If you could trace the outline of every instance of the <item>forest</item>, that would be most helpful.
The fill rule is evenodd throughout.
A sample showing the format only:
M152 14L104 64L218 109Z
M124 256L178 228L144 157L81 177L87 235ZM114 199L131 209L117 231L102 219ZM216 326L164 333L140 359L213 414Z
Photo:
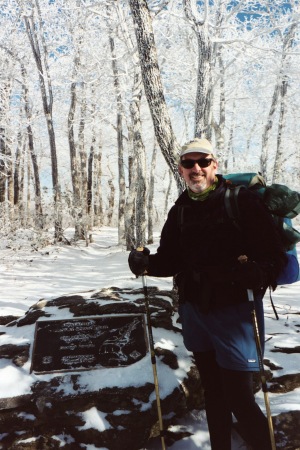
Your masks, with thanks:
M207 137L213 143L219 163L219 173L261 172L268 183L282 183L299 190L300 155L298 130L299 118L299 62L300 57L299 38L300 5L298 0L215 0L2 0L0 16L0 206L1 238L11 237L25 230L31 233L32 245L66 240L65 229L74 227L74 240L85 239L88 245L94 227L109 226L117 227L119 244L127 248L153 242L153 231L163 223L170 206L184 187L177 173L177 163L180 146L194 137Z

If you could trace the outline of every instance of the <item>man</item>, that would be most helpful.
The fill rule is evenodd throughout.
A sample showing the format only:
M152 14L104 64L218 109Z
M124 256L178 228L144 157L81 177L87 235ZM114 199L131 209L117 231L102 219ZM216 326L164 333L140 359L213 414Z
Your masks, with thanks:
M237 420L248 442L254 450L270 450L271 446L267 420L255 401L252 382L252 373L259 370L255 341L251 317L251 305L248 299L248 289L253 291L262 347L264 342L263 296L268 285L275 289L277 276L285 262L285 255L271 217L259 197L246 189L241 189L238 195L239 227L226 214L224 198L228 183L217 171L218 164L210 141L196 138L182 147L179 164L179 172L188 187L179 197L170 211L162 231L160 244L156 254L149 256L149 250L140 251L134 250L129 254L129 266L136 275L147 273L153 276L175 276L179 294L179 308L185 346L193 353L204 390L205 403L212 450L231 450L232 413ZM240 264L240 259L248 261L244 264Z

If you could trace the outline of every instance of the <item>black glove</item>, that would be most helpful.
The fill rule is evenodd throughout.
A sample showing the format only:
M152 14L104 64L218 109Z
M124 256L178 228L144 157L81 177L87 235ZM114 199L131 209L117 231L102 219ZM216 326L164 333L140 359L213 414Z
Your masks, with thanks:
M219 266L215 267L213 271L209 276L211 276L213 281L220 283L231 283L236 284L245 289L258 289L267 286L266 277L263 269L257 262L249 261L243 264L237 261L234 265L224 266Z
M259 264L253 261L248 261L247 263L241 264L239 263L233 273L233 280L240 284L243 288L250 289L259 289L265 287L266 283L265 276L264 272Z
M135 249L131 250L131 251L128 258L128 262L130 269L134 274L138 276L143 274L147 268L149 264L149 259L148 255L150 254L150 250L146 247L140 250Z

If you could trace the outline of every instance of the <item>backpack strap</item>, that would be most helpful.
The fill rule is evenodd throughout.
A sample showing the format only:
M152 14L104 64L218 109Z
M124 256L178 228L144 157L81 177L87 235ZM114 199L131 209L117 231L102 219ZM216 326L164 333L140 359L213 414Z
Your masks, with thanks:
M190 210L191 208L190 206L186 205L179 205L177 215L177 225L179 232L182 232L185 220L186 214L186 212Z
M235 186L227 186L225 193L224 202L225 200L225 210L229 218L232 220L236 227L240 229L239 221L240 219L240 214L238 204L238 195L241 188L245 187L241 185L237 185Z
M245 188L245 187L241 185L236 185L238 186L233 186L227 187L225 194L224 201L225 199L225 209L227 213L229 218L233 221L234 225L241 231L241 228L239 222L240 217L238 205L238 195L241 188ZM271 294L271 290L269 287L269 292L271 303L276 319L279 320L279 319Z

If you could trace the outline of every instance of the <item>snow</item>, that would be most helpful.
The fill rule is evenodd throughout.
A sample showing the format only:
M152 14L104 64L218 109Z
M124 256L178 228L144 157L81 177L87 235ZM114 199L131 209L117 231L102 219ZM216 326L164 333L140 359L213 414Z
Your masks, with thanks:
M16 252L6 247L5 243L1 241L0 278L0 316L15 315L22 316L33 304L42 299L47 300L64 295L79 293L90 296L93 290L112 287L137 289L142 287L142 280L134 278L127 266L128 252L117 243L117 229L104 227L92 233L94 241L87 247L81 242L73 246L63 245L46 247L39 250L33 250L31 246L21 248ZM299 373L300 353L289 354L273 351L278 347L290 348L300 345L300 326L299 313L300 281L292 285L279 287L272 295L280 320L276 320L271 305L268 292L265 297L266 341L265 357L279 368L272 373L276 376ZM118 386L123 387L130 386L134 382L136 386L153 381L150 355L139 362L126 367L105 369L105 377L99 376L100 370L80 372L80 386L84 386L93 383L95 389ZM170 350L177 349L179 367L175 372L164 364L157 364L160 394L163 399L172 391L174 378L182 379L189 363L188 353L183 345L181 336L168 331L153 329L155 345ZM0 399L29 393L32 384L37 379L50 380L51 374L36 375L30 372L29 361L21 368L11 365L7 359L0 359ZM210 449L208 430L204 411L192 411L173 426L172 431L183 430L192 434L176 442L169 448L176 450ZM300 388L284 394L269 394L272 414L277 415L282 412L299 409L300 399ZM25 326L10 331L5 327L6 334L0 337L0 346L8 343L25 344L33 340L33 327ZM94 407L84 413L85 428L93 427L99 430L106 429L109 425L105 418L105 414ZM172 278L161 279L147 276L147 285L169 290L172 288ZM157 450L161 448L160 439L153 439L145 450ZM256 396L260 407L265 411L263 394L259 392ZM69 374L64 374L65 381L64 386L65 391L72 389L68 381ZM101 450L93 446L82 444L82 448L89 450ZM154 252L159 241L156 234L156 243L148 247ZM243 448L235 439L233 448ZM60 318L68 318L67 311ZM146 404L142 407L146 409L150 406ZM63 440L59 435L56 440Z
M78 429L83 430L93 428L101 432L111 427L110 423L106 420L106 414L96 409L98 408L94 407L93 407L81 414L85 422L85 425L78 427Z
M32 378L29 374L29 368L24 374L24 370L26 370L26 363L21 370L15 366L11 365L9 360L4 359L0 359L1 383L0 398L7 398L21 395L30 393L32 381Z

